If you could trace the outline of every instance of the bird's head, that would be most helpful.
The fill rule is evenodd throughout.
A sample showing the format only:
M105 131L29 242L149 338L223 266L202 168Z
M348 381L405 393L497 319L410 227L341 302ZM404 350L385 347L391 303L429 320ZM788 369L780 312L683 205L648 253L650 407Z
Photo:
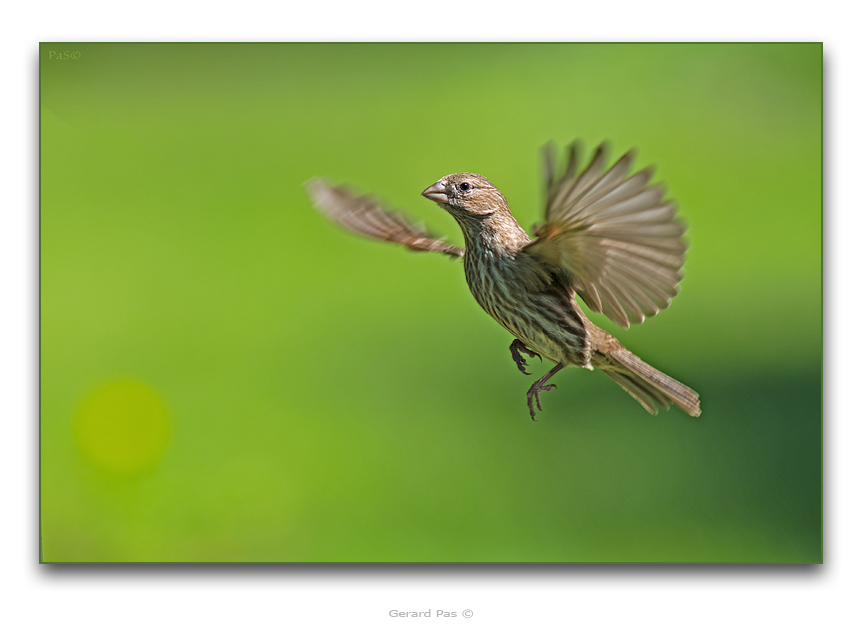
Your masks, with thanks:
M475 217L479 218L492 215L502 209L508 210L508 205L504 196L483 176L473 173L455 173L444 177L423 191L422 195L438 204L456 217Z

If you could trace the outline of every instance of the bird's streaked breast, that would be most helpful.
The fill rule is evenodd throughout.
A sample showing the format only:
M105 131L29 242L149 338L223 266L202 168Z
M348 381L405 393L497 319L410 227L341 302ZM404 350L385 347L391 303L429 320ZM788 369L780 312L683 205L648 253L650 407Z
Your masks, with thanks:
M569 365L582 366L586 361L585 347L586 334L582 320L572 305L569 295L561 285L549 284L543 289L530 288L526 280L527 272L520 266L517 258L497 257L491 254L469 248L465 257L465 274L470 289L480 306L499 323L528 347L554 362L564 362Z

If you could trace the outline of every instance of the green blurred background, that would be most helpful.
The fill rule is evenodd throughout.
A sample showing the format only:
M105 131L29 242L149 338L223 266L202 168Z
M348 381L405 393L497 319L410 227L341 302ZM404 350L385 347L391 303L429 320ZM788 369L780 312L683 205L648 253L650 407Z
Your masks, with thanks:
M821 562L821 120L822 48L820 44L643 45L61 44L41 44L41 288L41 533L43 561L527 562ZM626 332L593 315L640 357L699 391L704 415L694 420L676 409L652 417L604 375L570 368L558 375L536 423L528 418L525 390L550 364L531 363L529 379L517 370L507 349L512 338L471 299L460 262L351 237L315 213L301 185L317 175L375 193L458 243L461 233L448 215L418 194L429 184L454 171L481 172L501 189L525 227L538 220L542 200L538 148L550 139L562 145L578 136L590 147L608 138L616 155L638 146L638 167L654 163L689 224L691 246L681 293L666 312Z

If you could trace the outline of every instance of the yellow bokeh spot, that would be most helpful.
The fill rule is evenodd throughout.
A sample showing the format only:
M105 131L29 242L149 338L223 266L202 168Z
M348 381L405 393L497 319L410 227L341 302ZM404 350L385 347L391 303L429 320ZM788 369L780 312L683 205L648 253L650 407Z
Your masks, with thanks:
M166 448L170 432L170 425L167 407L156 392L140 381L122 380L103 385L86 398L75 420L75 433L78 443L88 460L102 468L127 473L138 473L154 467L161 458Z

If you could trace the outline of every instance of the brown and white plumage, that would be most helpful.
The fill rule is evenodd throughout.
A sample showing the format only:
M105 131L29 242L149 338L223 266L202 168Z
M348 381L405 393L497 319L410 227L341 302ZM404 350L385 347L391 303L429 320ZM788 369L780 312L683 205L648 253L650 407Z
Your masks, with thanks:
M623 328L642 321L667 307L678 291L686 245L682 238L686 227L678 220L675 204L666 201L664 186L650 186L651 170L647 168L629 177L635 152L629 151L605 172L606 146L599 146L592 160L581 173L577 174L578 146L572 143L567 168L555 181L552 152L546 148L549 177L548 197L545 214L546 222L536 229L537 239L524 251L562 267L572 285L589 308L608 317Z
M370 196L356 196L345 187L330 185L322 179L313 179L306 184L307 191L314 201L317 208L332 221L352 232L371 238L397 243L415 251L437 251L456 257L463 257L465 250L460 247L448 244L434 237L418 225L411 224L404 216L384 208L380 203Z
M484 177L473 173L457 173L442 178L422 193L454 216L464 234L466 250L441 241L369 197L359 197L346 190L315 179L306 186L318 209L341 226L364 236L398 243L413 250L436 251L463 258L468 286L481 307L516 337L509 350L520 370L526 373L524 355L545 357L557 365L530 387L527 396L531 416L535 417L534 403L540 411L539 393L554 388L545 382L564 366L597 367L608 374L652 414L675 403L692 416L700 415L699 396L691 389L643 362L585 316L574 296L578 294L588 306L626 328L666 308L677 293L686 246L682 238L686 227L677 219L675 205L664 201L664 187L650 186L651 170L629 175L634 156L630 151L605 172L605 145L600 146L584 171L577 173L578 149L573 143L565 171L556 179L552 152L546 151L548 166L548 196L544 223L536 227L537 240L532 240L510 212L505 196Z

